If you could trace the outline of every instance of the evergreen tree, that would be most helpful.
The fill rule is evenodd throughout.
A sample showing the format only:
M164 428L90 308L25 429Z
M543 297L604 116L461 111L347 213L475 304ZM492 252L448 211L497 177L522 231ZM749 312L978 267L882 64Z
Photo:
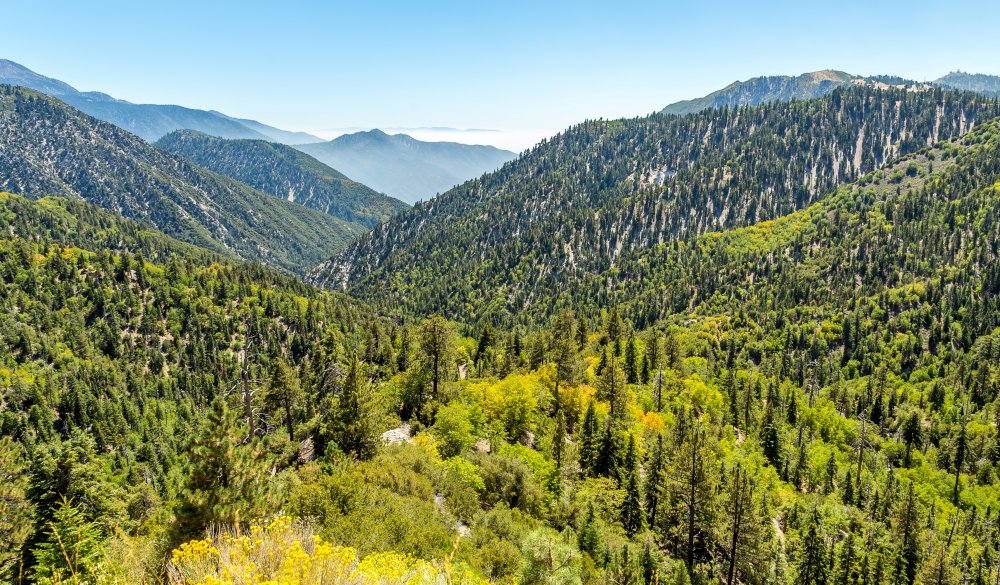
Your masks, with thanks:
M761 442L765 457L775 469L781 469L783 458L780 423L775 413L775 406L770 400L766 406L764 418L761 423Z
M955 476L953 494L953 501L956 506L959 504L960 488L961 490L960 479L968 448L968 442L966 424L963 422L960 427L959 431L955 440L955 449L952 461Z
M642 530L644 524L642 498L639 489L639 479L638 466L634 436L630 434L624 464L624 480L625 498L621 507L621 518L622 524L628 534L633 535Z
M215 525L236 525L259 516L268 494L268 476L264 467L264 452L256 440L244 445L242 434L237 426L235 416L222 398L215 398L200 431L192 441L188 456L189 466L186 475L187 483L180 497L177 526L180 537L194 537L202 533L207 527Z
M53 519L47 528L45 538L34 550L35 563L33 575L36 582L46 584L71 583L89 583L94 581L98 574L105 552L105 540L97 526L85 519L82 512L69 500L64 500L55 511Z
M585 520L579 531L577 540L579 549L588 554L597 562L602 556L602 548L600 532L594 509L593 502L591 502L588 507L587 515Z
M905 497L898 505L895 519L893 523L895 541L897 545L892 577L893 585L914 585L920 558L919 559L920 543L918 505L915 498L913 481L909 483Z
M681 520L676 527L676 536L682 547L684 562L690 572L694 568L696 561L703 557L707 534L714 526L717 511L716 466L715 442L709 440L704 423L700 417L686 415L686 424L677 426L682 434L680 443L671 462L671 499L675 507L672 513Z
M639 381L639 371L637 361L637 350L636 341L634 336L630 336L626 345L624 363L624 370L627 383L636 385Z
M663 444L663 434L657 434L656 444L646 473L645 496L645 511L651 528L656 528L665 471L666 457Z
M581 431L580 441L579 460L581 470L584 475L595 475L596 469L599 446L598 424L593 399L588 404Z
M273 411L278 410L282 411L286 429L290 440L294 440L294 410L303 397L303 393L298 380L292 370L284 360L279 358L275 362L270 380L265 393L265 403L269 410Z
M345 378L340 385L339 393L333 397L334 405L321 425L321 434L323 438L331 441L345 453L363 460L371 459L376 455L380 439L380 415L378 406L370 385L361 375L361 367L356 358L351 358Z
M419 330L420 361L423 369L429 377L431 382L430 400L437 400L439 396L439 385L447 379L452 364L454 349L454 332L452 326L442 316L434 315L423 321Z
M17 575L23 573L23 557L21 548L29 536L31 526L32 506L27 496L28 480L24 450L18 444L6 437L0 437L0 543L4 543L0 548L0 583L6 582L13 583L17 582Z
M818 511L814 510L802 541L798 559L796 584L805 585L827 585L829 562L827 548L823 534Z
M837 562L837 572L835 581L835 585L855 585L858 581L860 574L857 565L857 553L855 545L853 533L848 533L847 537L841 545L840 552Z

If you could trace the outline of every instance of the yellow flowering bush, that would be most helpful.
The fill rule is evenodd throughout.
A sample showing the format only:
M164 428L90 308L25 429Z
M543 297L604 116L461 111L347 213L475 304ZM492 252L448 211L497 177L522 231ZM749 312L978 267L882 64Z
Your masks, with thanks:
M449 558L439 563L433 563L395 552L375 553L361 559L354 548L336 546L315 535L310 526L287 517L278 517L267 524L253 524L247 533L220 532L205 539L186 542L172 552L168 572L171 585L479 585L488 582L465 571L454 571Z

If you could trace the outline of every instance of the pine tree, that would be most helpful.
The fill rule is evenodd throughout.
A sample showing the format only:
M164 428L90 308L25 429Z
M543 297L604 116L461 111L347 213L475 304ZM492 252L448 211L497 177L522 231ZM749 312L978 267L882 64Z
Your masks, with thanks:
M270 380L265 393L265 403L270 411L281 410L282 412L289 440L294 440L294 410L303 396L299 381L285 361L279 358L275 362Z
M371 459L376 455L380 439L379 414L375 396L369 383L361 378L361 367L356 358L352 358L338 394L334 397L335 405L322 425L320 431L325 440L330 440L345 453L363 460Z
M600 399L605 400L609 403L610 415L612 419L620 419L625 416L625 405L626 401L625 384L625 375L617 359L610 359L608 364L601 376L597 382L597 395Z
M7 437L0 437L0 543L4 543L0 548L0 583L15 583L17 575L22 572L23 557L21 548L28 537L31 526L32 506L27 497L28 481L25 453L22 447Z
M586 518L578 534L578 546L581 551L587 553L596 561L600 560L602 546L600 533L594 509L593 502L590 502Z
M644 524L642 498L639 489L639 476L634 435L630 434L624 464L625 486L625 498L621 507L621 518L622 524L628 534L633 535L642 530Z
M855 505L854 484L854 479L852 476L852 469L849 467L845 475L842 497L843 503L847 505Z
M447 377L451 367L454 349L454 331L451 325L442 317L434 314L422 323L419 330L420 359L423 368L430 378L432 387L430 396L431 400L437 400L439 395L439 386Z
M636 341L634 336L630 336L627 343L625 351L624 368L627 383L632 384L637 384L639 380L638 373L639 373L637 361L637 350Z
M678 425L678 431L682 433L680 443L671 462L671 499L675 506L673 513L681 519L676 536L684 551L684 560L689 572L693 569L697 559L701 557L700 546L704 535L714 527L717 512L716 465L715 441L709 441L703 422L699 418L686 414L687 424Z
M97 574L104 556L105 543L102 535L96 525L84 518L83 513L69 500L63 500L54 513L54 517L47 528L44 539L34 551L35 562L34 577L39 583L90 583Z
M853 585L858 581L859 573L856 563L856 555L857 553L854 540L854 534L849 532L847 537L841 545L840 553L837 563L837 572L835 585Z
M919 538L919 515L915 498L913 481L908 487L906 496L900 503L897 509L896 517L893 523L895 541L898 545L895 565L893 569L892 579L893 585L913 585L920 559L919 554L920 547Z
M580 442L579 461L581 469L584 475L594 475L596 472L596 466L598 454L599 437L598 434L598 424L593 399L588 404L581 431Z
M824 477L823 492L825 494L832 494L835 490L835 484L837 476L837 466L835 454L831 453L827 461Z
M659 509L661 492L663 488L663 478L665 470L666 456L663 445L663 435L658 433L656 445L647 469L645 490L645 510L650 527L656 528Z
M826 543L823 535L818 511L814 510L801 545L797 567L797 577L795 581L797 585L827 585L829 563Z
M783 457L780 423L775 413L775 405L769 400L765 410L764 418L761 424L761 442L764 453L770 464L777 469L781 468Z
M615 478L620 482L625 478L622 474L622 457L624 433L623 424L610 415L606 420L603 432L600 437L595 466L595 475Z
M237 426L235 416L222 398L215 398L198 434L192 441L188 457L187 483L180 497L177 529L181 538L197 537L208 526L225 524L238 525L259 515L268 492L268 475L264 469L264 452L255 440L243 446L243 435Z
M758 568L768 564L768 555L771 548L771 525L758 490L756 478L761 470L748 468L749 463L739 461L727 475L723 491L725 495L722 518L717 530L717 541L725 556L725 583L732 585L739 582L748 583L763 582L763 576Z
M962 423L958 435L955 441L955 452L952 461L955 477L953 495L953 502L956 506L959 504L960 488L961 490L960 479L961 473L965 460L968 447L966 424Z
M615 343L619 341L624 330L624 326L620 317L618 308L613 306L607 317L605 327L605 332L610 342Z

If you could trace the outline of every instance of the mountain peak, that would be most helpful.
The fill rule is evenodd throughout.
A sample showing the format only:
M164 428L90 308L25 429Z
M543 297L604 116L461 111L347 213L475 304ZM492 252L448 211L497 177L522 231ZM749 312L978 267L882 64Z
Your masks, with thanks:
M21 86L36 90L49 95L59 96L79 93L75 88L61 81L43 76L20 64L6 59L0 59L0 83Z
M405 134L388 134L378 128L339 136L329 142L301 145L297 148L352 178L377 190L410 203L433 196L463 182L498 168L517 157L514 153L489 146L463 144L448 142L424 142Z

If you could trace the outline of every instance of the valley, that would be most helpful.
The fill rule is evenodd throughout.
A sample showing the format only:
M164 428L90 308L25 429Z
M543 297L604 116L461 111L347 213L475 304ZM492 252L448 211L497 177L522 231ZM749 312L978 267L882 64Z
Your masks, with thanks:
M996 76L955 72L928 81L827 70L796 76L760 76L638 116L582 119L518 155L492 146L423 141L374 129L328 140L205 109L133 104L45 77L10 60L0 64L0 585L660 585L986 585L1000 581L1000 101ZM381 95L356 81L362 101L417 105L420 95ZM462 88L502 90L466 66Z

